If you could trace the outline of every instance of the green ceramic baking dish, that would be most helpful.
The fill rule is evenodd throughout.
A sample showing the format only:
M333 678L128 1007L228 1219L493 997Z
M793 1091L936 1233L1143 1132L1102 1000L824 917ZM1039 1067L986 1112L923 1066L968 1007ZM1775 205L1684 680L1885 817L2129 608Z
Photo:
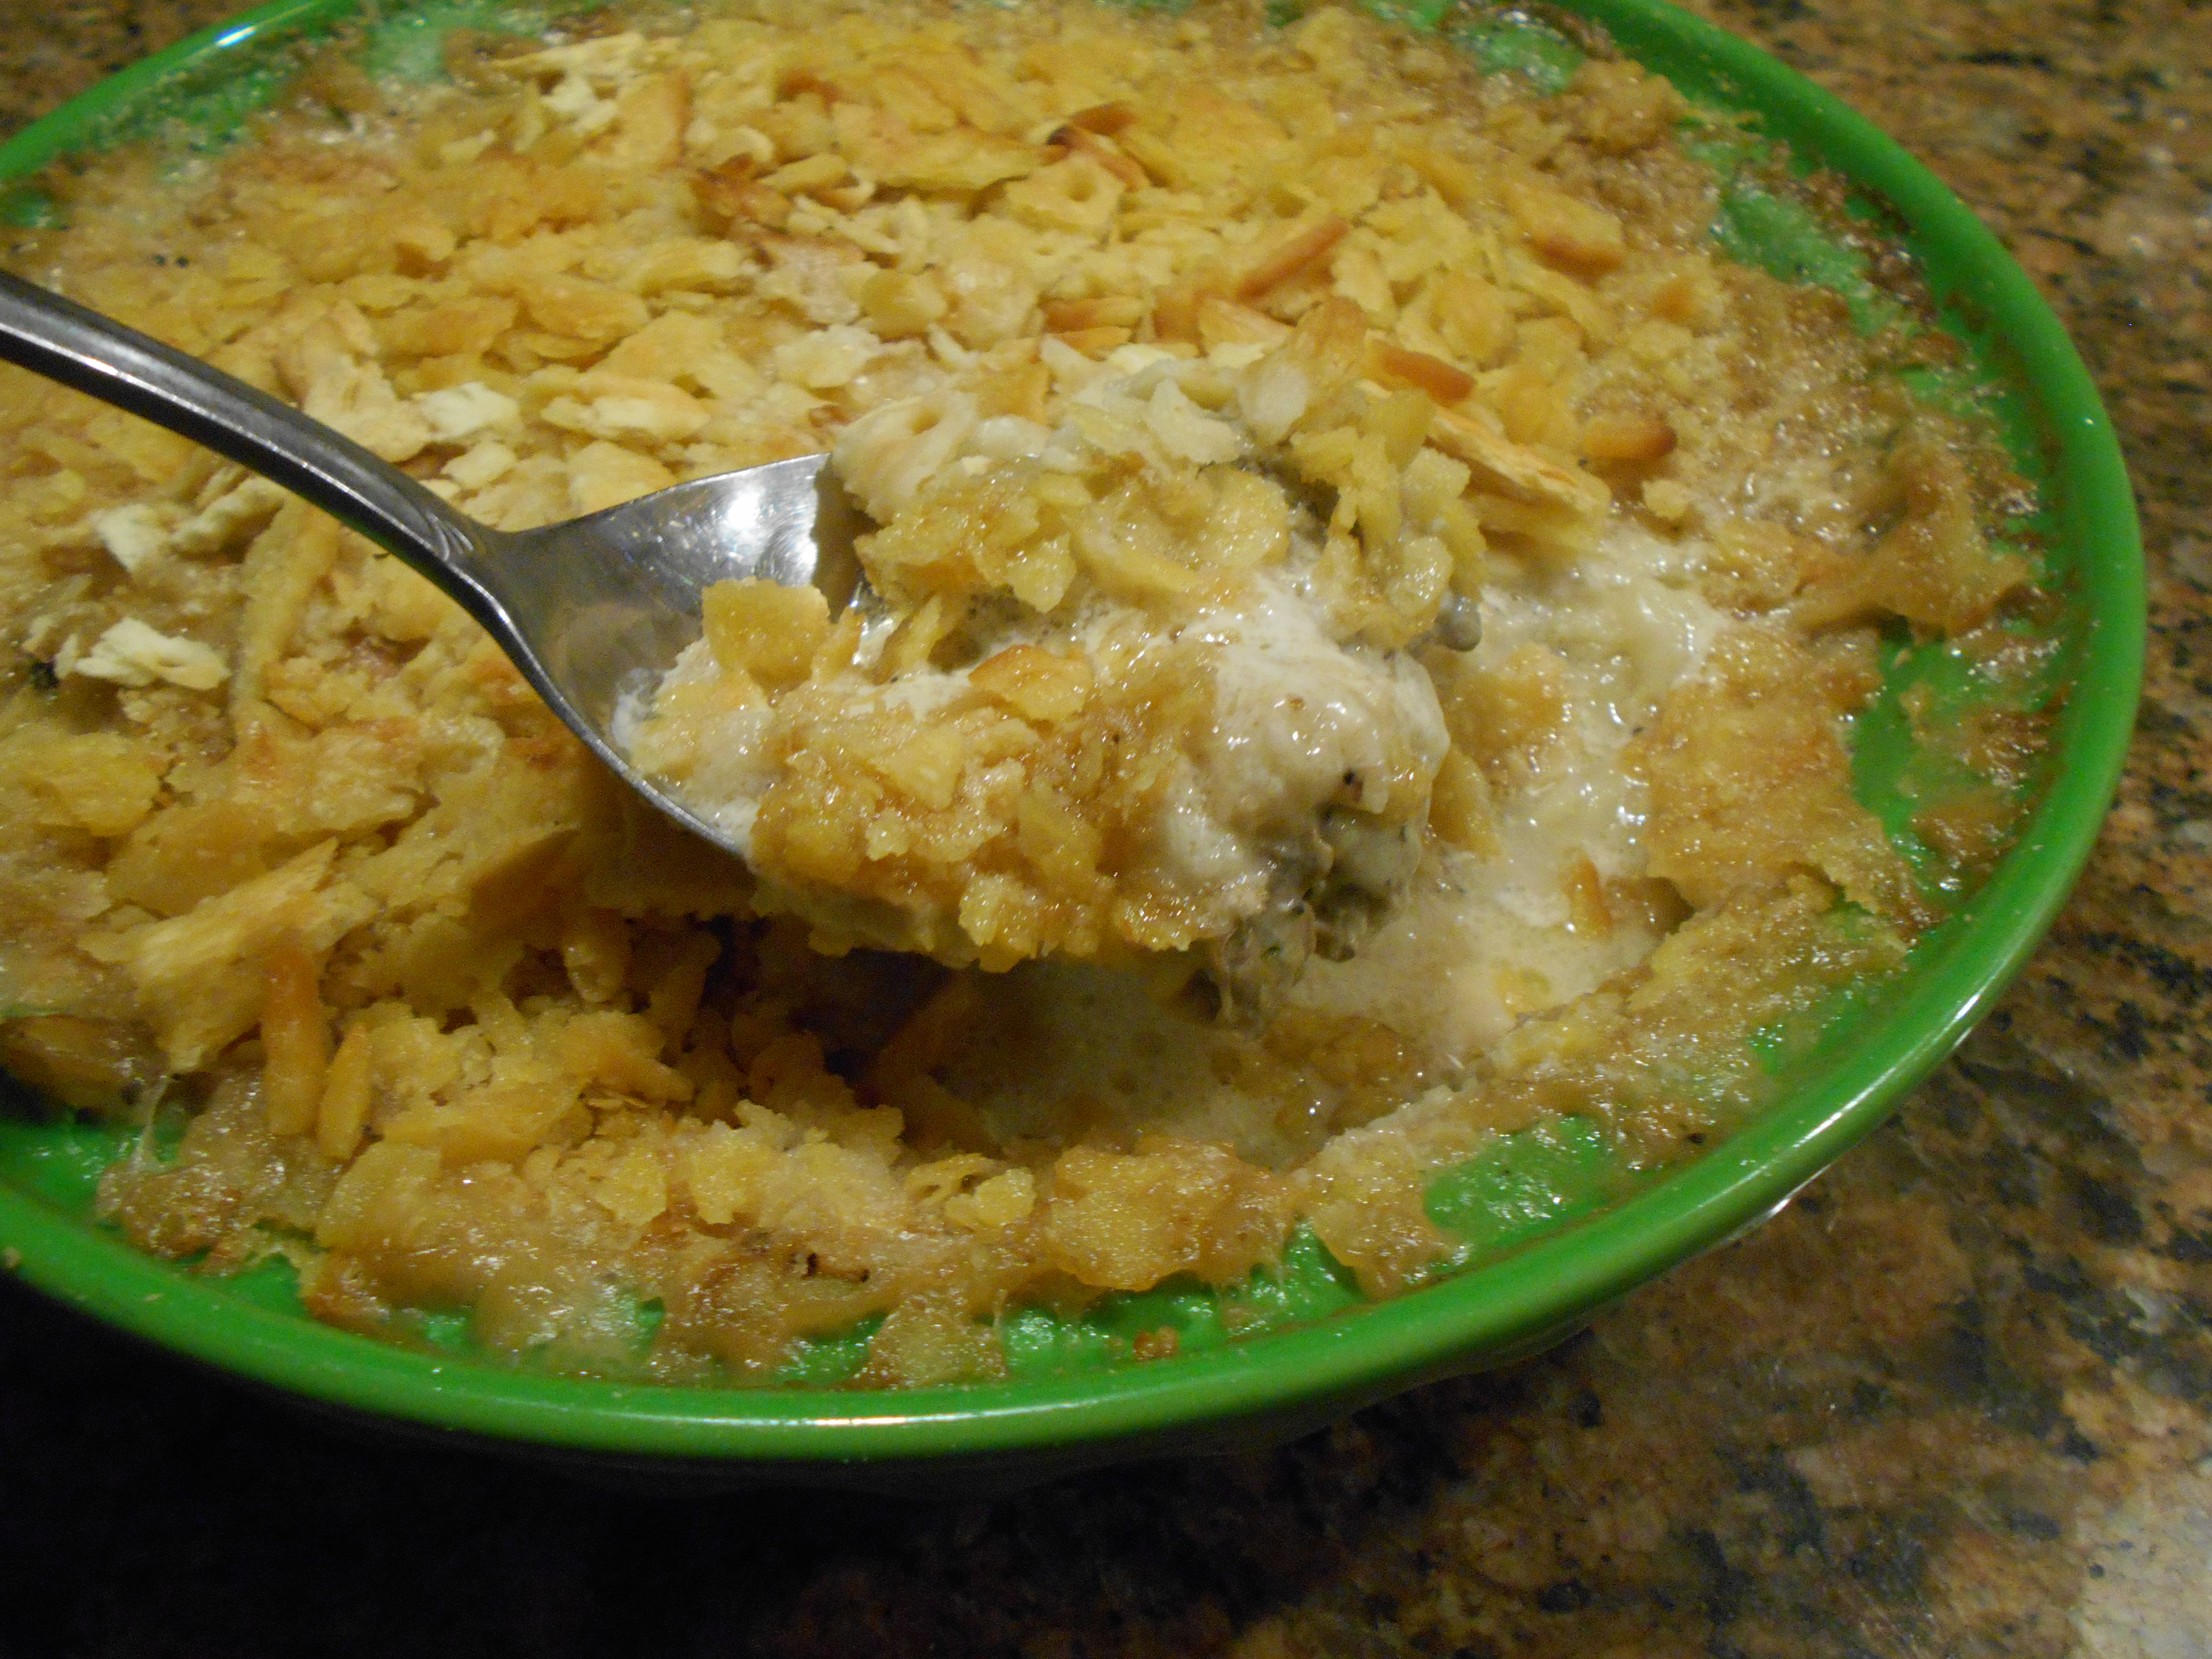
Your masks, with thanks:
M2022 966L2087 859L2120 772L2136 703L2144 623L2140 547L2124 465L2090 380L2057 322L1994 237L1922 167L1843 105L1747 45L1656 0L1573 0L1565 11L1509 18L1457 41L1497 70L1556 77L1573 61L1577 14L1700 101L1754 117L1746 131L1848 179L1857 205L1908 245L2025 471L2041 486L2046 582L2062 599L2054 746L2020 841L1972 900L1918 944L1903 975L1837 1014L1808 1051L1790 1062L1778 1103L1698 1158L1624 1187L1571 1132L1520 1137L1431 1194L1470 1242L1468 1266L1395 1302L1366 1304L1311 1246L1294 1253L1261 1333L1229 1339L1208 1297L1164 1290L1096 1310L1080 1331L1047 1322L1007 1337L1025 1358L1007 1382L878 1394L822 1386L838 1370L834 1343L783 1385L739 1389L628 1384L546 1375L450 1347L393 1347L315 1323L278 1267L226 1279L145 1256L91 1218L93 1182L119 1146L118 1130L60 1118L19 1096L0 1109L0 1263L28 1283L118 1328L312 1405L402 1427L661 1478L808 1482L938 1493L1021 1483L1124 1456L1234 1448L1277 1440L1427 1379L1498 1364L1542 1348L1633 1287L1760 1219L1875 1125L1946 1056ZM356 15L359 0L279 0L125 71L0 146L0 205L21 220L42 206L29 175L55 158L158 120L216 136L282 84L287 48ZM1848 251L1747 178L1725 191L1721 236L1730 254L1839 289L1852 306L1883 304ZM434 73L443 30L483 23L491 5L436 0L374 18L368 49L392 73ZM1857 769L1869 805L1896 783L1904 721L1862 720ZM1132 1331L1174 1323L1186 1338L1171 1359L1114 1359L1116 1324ZM1436 27L1441 4L1384 7L1417 26Z

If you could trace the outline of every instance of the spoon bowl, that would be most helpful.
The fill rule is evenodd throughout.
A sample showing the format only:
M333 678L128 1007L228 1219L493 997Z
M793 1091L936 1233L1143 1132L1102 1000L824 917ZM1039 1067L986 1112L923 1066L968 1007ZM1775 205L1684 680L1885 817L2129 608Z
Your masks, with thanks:
M616 728L625 707L641 705L683 649L701 635L702 590L717 581L747 578L823 588L834 612L857 594L862 580L852 544L863 522L822 454L805 455L684 483L579 519L518 532L482 525L343 434L265 393L126 325L6 272L0 272L0 357L176 432L287 488L406 562L462 605L505 652L552 711L622 779L684 828L736 852L715 828L634 767Z

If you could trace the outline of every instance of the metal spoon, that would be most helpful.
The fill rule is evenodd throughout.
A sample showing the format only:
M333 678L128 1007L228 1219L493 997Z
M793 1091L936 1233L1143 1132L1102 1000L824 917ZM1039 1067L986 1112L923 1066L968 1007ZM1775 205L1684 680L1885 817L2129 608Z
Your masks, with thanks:
M581 519L515 533L477 523L351 440L263 392L124 325L4 272L0 272L0 356L191 439L287 488L407 562L460 604L503 649L550 708L619 776L671 817L712 842L729 845L709 823L637 771L611 735L619 701L648 694L684 647L701 635L701 590L715 580L748 577L823 586L835 612L854 594L860 580L852 538L864 522L817 454L688 482Z

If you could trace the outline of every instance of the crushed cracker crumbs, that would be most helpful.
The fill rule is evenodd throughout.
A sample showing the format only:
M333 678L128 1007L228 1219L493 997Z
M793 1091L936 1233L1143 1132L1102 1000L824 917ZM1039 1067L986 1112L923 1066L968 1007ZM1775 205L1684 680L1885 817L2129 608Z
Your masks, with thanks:
M1555 96L1476 71L1437 41L1328 5L1280 27L1238 0L1164 18L1048 0L1012 9L755 3L599 15L540 40L456 33L445 88L379 88L334 52L245 145L185 164L127 149L58 174L70 226L19 235L8 263L298 404L497 527L539 526L714 471L827 449L878 526L860 551L883 606L872 629L781 590L709 593L703 644L662 689L639 742L663 775L742 817L754 870L681 835L610 780L459 611L391 556L183 441L11 371L0 375L0 1060L67 1109L184 1116L173 1150L149 1136L102 1181L100 1212L147 1249L226 1272L283 1255L319 1316L409 1340L437 1310L466 1310L477 1342L566 1370L678 1380L781 1375L807 1341L878 1320L854 1382L906 1386L1002 1375L998 1320L1186 1277L1234 1290L1307 1226L1371 1295L1416 1285L1459 1250L1423 1207L1428 1180L1507 1133L1573 1115L1599 1122L1627 1159L1660 1159L1757 1106L1771 1081L1747 1045L1897 964L1942 907L1851 789L1850 727L1879 689L1883 636L1950 637L1996 684L2033 678L2028 564L1991 538L2014 481L1989 433L1917 404L1834 300L1718 257L1713 179L1680 144L1680 95L1600 50ZM1963 870L2002 851L2043 735L2033 712L1954 731L1915 708L1966 781L1915 822Z

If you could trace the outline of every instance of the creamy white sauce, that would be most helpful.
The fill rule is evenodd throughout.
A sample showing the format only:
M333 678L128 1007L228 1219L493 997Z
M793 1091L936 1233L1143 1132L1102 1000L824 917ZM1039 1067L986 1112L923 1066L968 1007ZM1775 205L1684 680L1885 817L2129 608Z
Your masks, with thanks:
M1472 1057L1528 1013L1568 1001L1640 960L1658 941L1637 922L1577 933L1569 890L1583 859L1607 881L1642 875L1644 788L1623 764L1624 750L1672 687L1699 670L1724 619L1692 585L1705 548L1615 518L1580 559L1516 573L1484 589L1477 665L1497 670L1534 648L1558 675L1565 723L1516 786L1497 792L1497 848L1481 857L1432 843L1410 891L1349 963L1311 962L1291 994L1292 1006L1377 1019L1448 1064ZM1281 896L1270 889L1285 847L1310 842L1322 811L1351 790L1363 811L1384 811L1393 775L1434 774L1449 744L1434 685L1413 656L1338 643L1303 581L1317 549L1300 535L1285 564L1255 574L1236 597L1145 648L1197 652L1210 672L1216 700L1209 730L1183 774L1170 780L1151 854L1164 875L1217 893L1233 914L1254 917ZM1207 1039L1179 1014L1153 1008L1132 977L1050 963L1020 970L1054 976L1042 1074L1005 1107L1092 1090L1101 1077L1122 1078L1153 1126L1243 1142L1252 1103L1192 1085L1192 1067ZM763 754L773 714L763 708L719 716L683 781L684 798L742 850L778 768ZM927 417L910 410L848 432L858 449L921 427L954 455L998 464L1080 439L1023 422L973 422L966 408L940 403ZM1154 632L1140 609L1098 595L1053 617L1010 606L990 619L978 659L1018 643L1096 653L1110 633ZM1177 364L1127 350L1078 394L1085 410L1165 410L1170 432L1208 418L1172 390ZM862 664L852 675L854 701L928 714L968 692L969 670L924 667L878 686ZM672 689L716 672L703 641L689 650L666 683ZM872 630L862 657L881 648L881 629Z
M1587 856L1604 878L1632 878L1644 872L1639 836L1646 810L1644 787L1621 764L1626 744L1652 719L1668 689L1699 670L1724 619L1685 579L1693 552L1636 526L1615 522L1583 560L1516 586L1488 588L1483 597L1484 636L1475 659L1495 668L1530 646L1553 653L1562 674L1568 730L1543 756L1530 785L1499 798L1499 831L1505 850L1492 884L1497 902L1532 927L1561 927L1569 912L1562 878L1570 861Z
M1501 850L1485 857L1432 843L1411 889L1349 962L1310 961L1289 997L1291 1009L1370 1018L1388 1026L1449 1076L1531 1014L1561 1006L1643 961L1662 937L1632 915L1618 915L1610 929L1577 931L1571 924L1565 879L1583 856L1609 879L1642 874L1643 789L1623 769L1623 750L1673 686L1699 672L1724 618L1686 582L1702 549L1617 522L1583 561L1484 594L1482 659L1495 665L1529 644L1559 653L1571 718L1565 737L1545 752L1528 787L1501 794ZM1080 1098L1129 1135L1151 1131L1222 1141L1256 1161L1279 1164L1304 1154L1295 1121L1299 1105L1246 1093L1217 1073L1218 1030L1151 997L1139 976L1069 963L1030 963L1009 978L1032 1015L1018 1077L982 1059L957 1068L951 1086L972 1095L997 1133L1045 1133L1066 1103ZM1267 789L1271 775L1307 776L1317 753L1350 754L1271 716L1268 705L1315 669L1297 617L1265 607L1238 632L1234 667L1246 732L1236 756L1242 787ZM1194 805L1188 834L1194 868L1237 839L1206 805ZM1350 709L1376 685L1356 678L1306 702ZM1419 677L1419 693L1398 692L1401 708L1436 705L1425 673L1400 658L1389 675ZM1331 1091L1316 1082L1311 1109L1325 1116Z
M1234 610L1205 613L1194 626L1216 644L1208 653L1218 683L1214 735L1205 758L1206 789L1217 817L1246 834L1262 833L1291 816L1306 817L1357 777L1360 810L1380 812L1387 804L1393 735L1413 750L1419 770L1432 775L1449 745L1442 714L1427 675L1408 659L1335 642L1322 629L1315 608L1287 581L1263 574L1251 582L1247 600Z

